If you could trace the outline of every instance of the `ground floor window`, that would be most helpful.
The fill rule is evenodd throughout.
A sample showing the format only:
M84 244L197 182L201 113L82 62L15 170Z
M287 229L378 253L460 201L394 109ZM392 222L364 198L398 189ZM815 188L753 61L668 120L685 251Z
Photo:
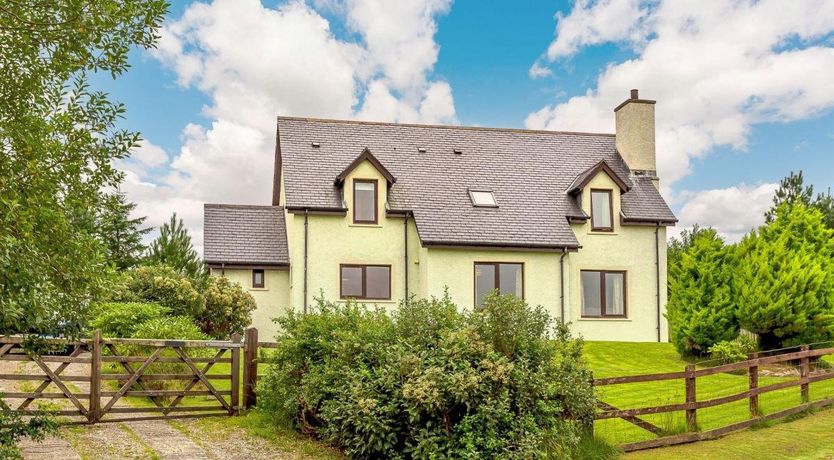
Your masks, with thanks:
M390 265L354 265L342 264L340 267L340 297L343 299L349 298L375 300L390 300L391 296L391 286Z
M482 306L485 298L488 294L497 289L502 294L513 294L519 298L523 298L523 263L515 263L476 262L474 267L475 287L475 306Z
M265 273L263 269L252 269L252 288L265 288Z
M626 317L626 271L603 271L581 270L582 307L582 317Z

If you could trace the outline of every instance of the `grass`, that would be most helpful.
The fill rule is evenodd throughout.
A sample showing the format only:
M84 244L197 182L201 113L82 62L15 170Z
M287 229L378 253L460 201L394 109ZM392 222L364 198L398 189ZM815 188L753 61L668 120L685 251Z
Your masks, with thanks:
M596 377L604 377L682 371L689 362L682 360L670 344L644 343L587 342L585 351L586 357ZM620 409L627 409L684 402L685 394L683 379L654 382L635 383L598 387L597 392L600 399ZM748 399L697 411L698 428L703 431L746 420L750 417ZM748 389L748 378L746 374L720 374L697 379L697 400L705 400L738 393ZM595 434L601 441L614 445L651 439L656 436L622 419L599 420L595 424ZM759 395L759 408L763 415L796 406L801 403L799 387L793 387L782 390ZM686 431L684 412L649 415L640 417L663 429L666 434L674 434ZM834 396L834 380L810 384L811 401ZM763 386L786 380L795 380L798 376L760 376L759 385Z
M629 460L653 459L668 460L685 458L691 460L720 458L726 460L755 458L762 460L794 458L813 459L834 458L834 445L831 428L834 424L834 410L826 410L786 423L781 423L768 427L744 431L732 434L720 439L632 453L623 455L622 459Z

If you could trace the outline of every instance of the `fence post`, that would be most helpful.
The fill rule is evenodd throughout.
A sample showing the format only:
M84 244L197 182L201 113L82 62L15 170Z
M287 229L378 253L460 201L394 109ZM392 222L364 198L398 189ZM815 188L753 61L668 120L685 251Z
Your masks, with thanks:
M91 354L90 385L88 411L88 423L95 423L99 421L100 416L101 372L101 349L102 341L100 329L96 329L93 334L91 341L92 347Z
M749 389L751 392L749 399L749 409L751 418L757 418L760 414L758 406L758 375L759 377L758 369L758 365L753 365L748 368L749 382Z
M239 413L240 391L240 374L241 370L240 351L240 347L233 347L231 350L232 354L231 363L231 394L230 415L236 415ZM241 340L241 335L238 333L234 333L231 338L231 342L234 344L240 344Z
M696 401L696 386L695 365L691 364L686 366L685 375L686 404L694 404ZM686 422L688 431L697 431L696 407L686 408Z
M801 385L801 397L802 403L808 403L810 399L809 396L809 385L807 382L810 372L810 361L808 355L810 349L810 345L803 345L800 350L806 354L801 358L800 376L803 382Z
M250 328L245 331L244 350L243 377L243 405L244 409L249 409L256 405L256 396L255 391L257 379L258 336L258 330L255 328Z

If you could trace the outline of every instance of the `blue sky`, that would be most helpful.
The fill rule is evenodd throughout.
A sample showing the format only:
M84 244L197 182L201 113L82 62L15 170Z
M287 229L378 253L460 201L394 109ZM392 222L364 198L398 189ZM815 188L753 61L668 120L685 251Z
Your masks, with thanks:
M696 222L715 226L732 240L759 223L775 183L792 170L802 170L818 191L834 185L834 11L815 8L810 3L779 10L779 2L739 2L701 7L683 2L616 0L565 2L522 1L504 2L410 0L395 4L376 0L264 2L249 1L173 2L158 51L134 50L131 70L114 81L103 75L93 81L128 107L123 126L140 131L149 142L124 166L129 175L124 189L154 225L175 211L185 218L200 245L202 201L265 203L269 201L273 120L276 114L508 127L613 132L613 108L632 87L640 88L641 96L658 100L658 162L665 195L685 227ZM757 24L753 30L740 32L734 21ZM818 73L829 71L827 81Z

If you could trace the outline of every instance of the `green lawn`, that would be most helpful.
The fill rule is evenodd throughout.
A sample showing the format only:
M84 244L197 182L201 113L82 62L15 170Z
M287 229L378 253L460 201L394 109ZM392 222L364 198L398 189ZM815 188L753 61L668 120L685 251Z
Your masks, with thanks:
M645 343L587 342L585 351L587 360L594 371L595 377L604 377L682 371L688 363L680 358L670 344ZM620 409L627 409L684 402L685 396L683 379L664 381L626 384L598 387L597 394L600 399ZM727 404L700 410L697 414L699 430L708 430L749 419L749 408L747 399ZM748 375L719 374L697 379L697 399L704 400L738 393L748 389ZM652 439L655 435L621 419L596 421L595 434L600 439L613 445ZM759 395L759 406L764 415L798 405L801 401L799 387L792 388ZM671 434L685 430L684 412L641 416ZM834 396L834 381L811 383L810 392L812 401ZM759 380L759 386L798 378L763 376Z

